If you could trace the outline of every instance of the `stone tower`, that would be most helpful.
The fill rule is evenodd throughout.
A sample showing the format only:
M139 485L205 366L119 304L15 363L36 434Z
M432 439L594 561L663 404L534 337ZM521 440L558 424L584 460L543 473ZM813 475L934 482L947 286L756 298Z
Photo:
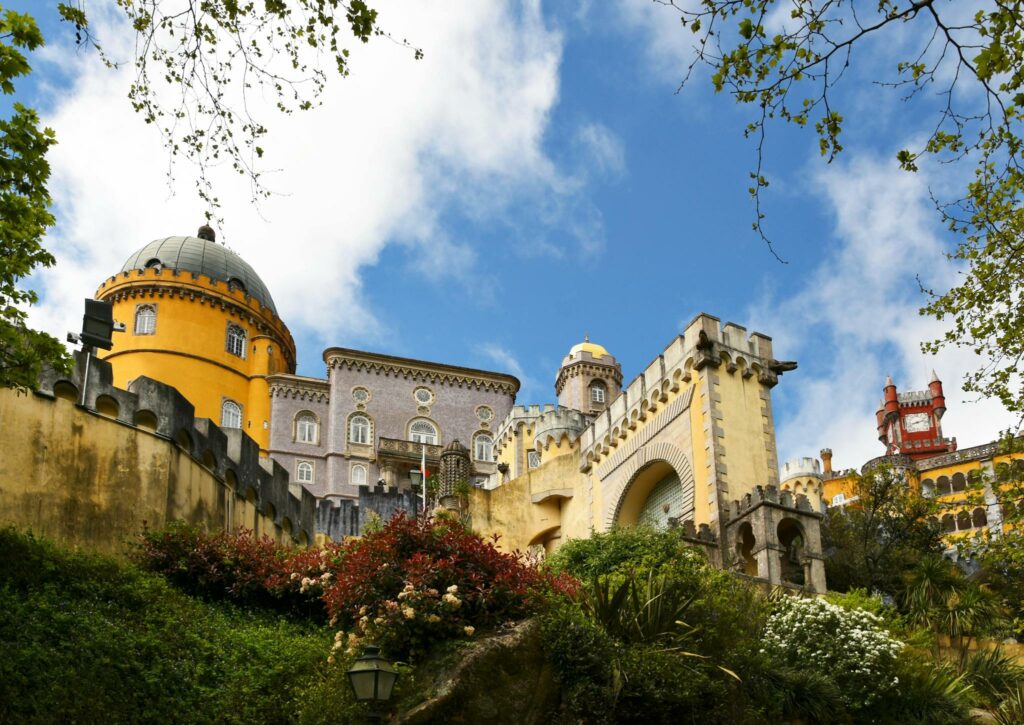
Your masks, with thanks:
M621 392L622 378L621 366L603 346L593 343L585 336L584 341L572 347L569 353L563 360L556 378L555 387L559 406L577 410L589 415L596 415L606 410Z

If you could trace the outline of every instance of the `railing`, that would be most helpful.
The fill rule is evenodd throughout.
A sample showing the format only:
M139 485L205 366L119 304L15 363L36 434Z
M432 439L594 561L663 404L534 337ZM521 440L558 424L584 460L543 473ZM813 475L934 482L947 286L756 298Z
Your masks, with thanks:
M434 461L438 461L443 450L443 446L427 444L406 440L380 437L378 441L378 454L396 456L404 458L411 458L420 459L425 445L426 451L426 459Z

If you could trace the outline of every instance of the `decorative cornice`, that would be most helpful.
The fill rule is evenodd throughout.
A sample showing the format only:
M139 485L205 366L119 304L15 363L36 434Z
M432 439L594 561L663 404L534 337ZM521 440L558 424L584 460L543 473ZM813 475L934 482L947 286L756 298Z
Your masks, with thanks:
M611 380L620 388L623 378L621 367L618 363L604 364L586 360L576 360L560 367L555 384L556 394L560 394L565 384L569 378L581 376L585 374Z
M274 375L268 376L269 392L271 397L288 398L321 403L329 403L330 397L330 385L326 380L290 375Z
M96 293L96 299L112 302L119 302L130 299L175 297L216 307L253 326L259 333L276 339L281 346L291 369L295 368L295 343L286 325L267 308L260 308L260 312L217 291L208 291L200 287L175 282L172 278L166 282L159 282L148 280L126 280L122 282L115 282L115 286L108 291L104 291L105 284Z
M486 390L514 396L520 388L520 381L512 375L425 361L402 358L381 354L341 348L330 348L324 351L323 358L329 369L342 368L364 371L429 383Z

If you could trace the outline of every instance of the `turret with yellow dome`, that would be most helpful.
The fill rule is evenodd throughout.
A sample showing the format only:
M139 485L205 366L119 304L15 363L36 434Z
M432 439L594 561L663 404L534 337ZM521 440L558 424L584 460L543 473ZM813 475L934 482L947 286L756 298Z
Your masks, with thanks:
M100 285L95 298L113 303L114 318L126 324L126 333L115 336L113 349L101 356L112 364L115 385L126 388L134 378L144 375L177 388L195 407L197 417L207 417L222 427L243 429L267 453L270 415L267 375L295 372L296 344L277 311L268 289L250 265L235 253L216 242L213 230L204 224L196 236L177 236L152 241L130 256L119 273Z
M555 387L559 405L593 415L600 413L620 394L623 377L620 364L614 358L603 346L590 341L589 336L585 335L583 342L574 345L562 362L556 378Z

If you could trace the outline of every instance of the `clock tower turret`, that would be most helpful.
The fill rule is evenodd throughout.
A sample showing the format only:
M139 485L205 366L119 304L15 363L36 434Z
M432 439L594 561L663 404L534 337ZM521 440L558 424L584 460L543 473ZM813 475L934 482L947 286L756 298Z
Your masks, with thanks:
M885 382L883 403L876 416L879 429L879 437L887 449L888 455L904 455L914 460L922 459L956 450L956 440L942 437L941 419L946 409L941 383L933 371L932 379L927 390L899 393L890 377Z

